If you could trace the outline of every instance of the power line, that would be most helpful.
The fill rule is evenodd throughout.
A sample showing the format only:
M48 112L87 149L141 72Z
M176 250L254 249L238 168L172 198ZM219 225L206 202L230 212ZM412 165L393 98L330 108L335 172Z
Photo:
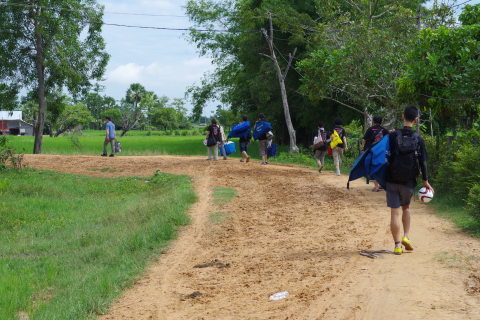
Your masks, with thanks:
M462 3L451 6L451 8L455 8L468 3L473 1L474 0L469 0L467 1L466 1Z
M110 26L124 27L128 28L149 29L159 30L178 31L189 31L204 32L225 33L235 33L235 31L228 30L214 29L206 29L184 28L162 27L151 26L131 25L122 24L110 23L103 23L103 25Z

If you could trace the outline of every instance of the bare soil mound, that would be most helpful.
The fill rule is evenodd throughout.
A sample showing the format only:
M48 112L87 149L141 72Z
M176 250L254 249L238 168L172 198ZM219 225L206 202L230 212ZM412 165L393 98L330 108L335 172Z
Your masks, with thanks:
M383 193L374 193L362 181L354 183L350 191L346 190L346 176L338 177L329 172L320 174L312 169L275 165L261 166L257 163L242 164L235 160L209 162L197 157L118 157L113 159L87 156L26 156L28 165L36 168L99 176L116 176L123 175L150 176L158 169L163 172L191 175L199 198L191 210L192 224L183 229L168 251L152 264L145 275L112 306L112 311L101 319L403 319L480 319L480 242L456 230L451 224L436 217L430 208L417 202L413 203L412 239L416 247L414 252L398 256L383 254L382 258L370 259L357 253L361 250L392 250L392 243L389 228L389 211L386 207ZM211 191L216 187L236 188L238 196L228 204L214 205ZM268 296L281 291L289 291L290 297L280 301L270 301ZM223 212L227 218L223 223L215 223L208 217L215 212Z

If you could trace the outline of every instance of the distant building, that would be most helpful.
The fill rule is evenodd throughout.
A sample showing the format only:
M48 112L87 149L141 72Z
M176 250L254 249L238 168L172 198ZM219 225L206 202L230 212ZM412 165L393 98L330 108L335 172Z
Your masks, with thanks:
M22 111L0 111L0 135L19 135L34 136L34 126L24 121L23 122L23 118Z

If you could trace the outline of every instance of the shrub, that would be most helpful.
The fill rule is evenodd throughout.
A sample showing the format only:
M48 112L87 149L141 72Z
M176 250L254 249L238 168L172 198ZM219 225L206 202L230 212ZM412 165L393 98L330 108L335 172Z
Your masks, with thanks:
M16 169L22 169L23 167L23 155L15 155L13 148L12 148L8 145L8 141L6 137L2 136L0 136L0 170L3 170L7 168L7 164L9 163Z
M473 185L468 194L467 203L467 208L468 210L475 219L480 220L480 184L478 183L477 183Z

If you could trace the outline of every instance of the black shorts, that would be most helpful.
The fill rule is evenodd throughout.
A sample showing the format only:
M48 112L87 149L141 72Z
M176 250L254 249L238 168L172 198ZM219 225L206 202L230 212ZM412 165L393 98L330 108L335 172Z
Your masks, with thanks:
M243 152L248 152L248 148L249 142L240 142L240 151Z
M399 208L402 206L407 206L411 203L411 199L414 193L414 188L406 185L398 184L387 182L386 189L386 194L387 206L391 208Z

